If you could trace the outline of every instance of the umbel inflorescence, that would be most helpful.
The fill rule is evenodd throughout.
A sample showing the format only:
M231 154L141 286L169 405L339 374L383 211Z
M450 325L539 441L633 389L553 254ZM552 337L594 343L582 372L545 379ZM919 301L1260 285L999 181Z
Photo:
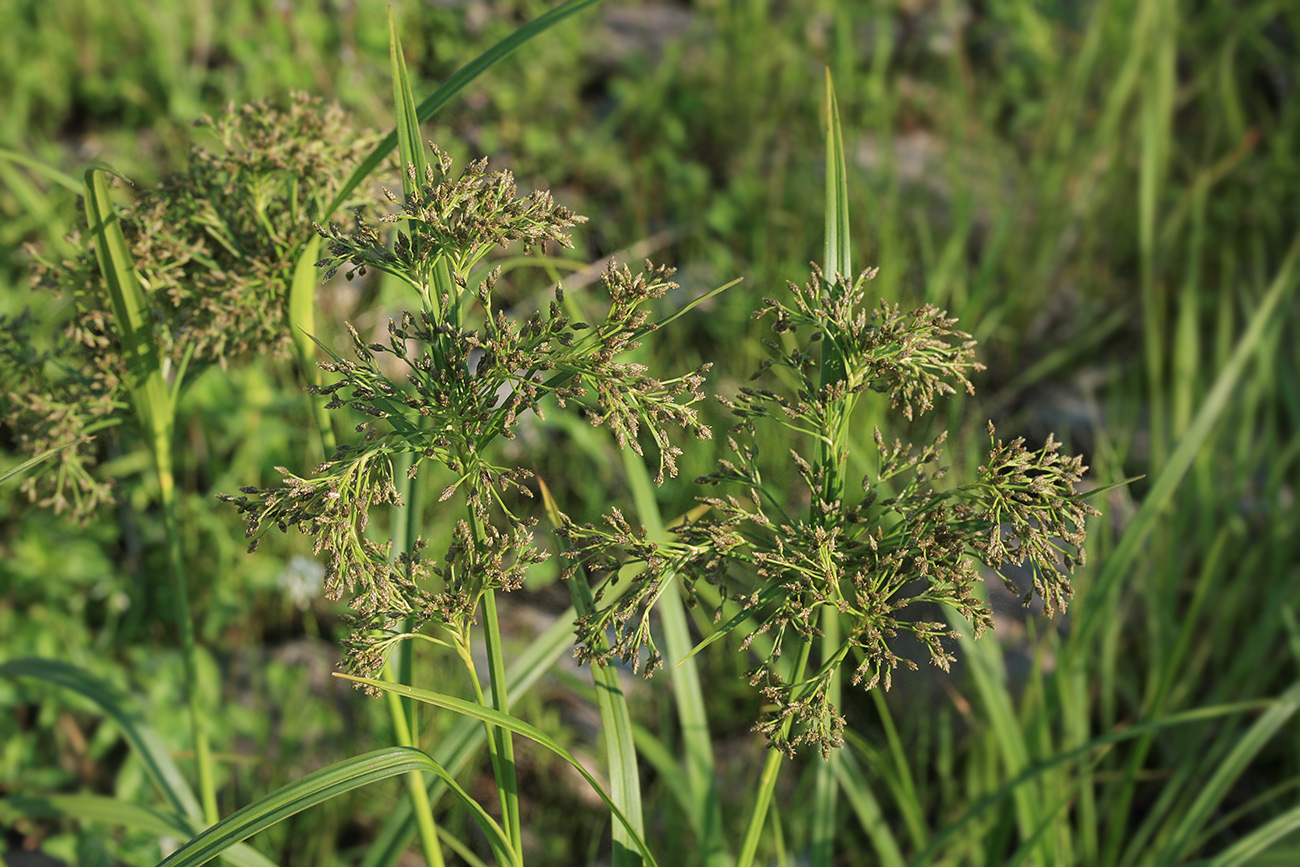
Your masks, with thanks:
M656 326L646 305L673 289L671 269L648 266L643 274L610 264L601 282L610 300L603 319L587 323L569 316L561 289L547 306L523 319L510 316L494 302L500 269L473 280L471 270L495 249L519 240L528 248L550 241L569 246L568 229L583 220L540 191L519 198L510 172L490 172L482 159L453 176L450 159L433 147L435 158L424 175L409 168L407 196L388 195L401 210L375 223L360 217L351 233L332 225L319 231L328 240L328 256L320 263L332 272L345 267L349 276L375 267L409 285L416 305L388 325L388 341L368 343L348 324L354 361L334 353L322 367L337 378L316 390L331 397L328 408L349 407L367 418L356 426L357 439L304 477L282 468L283 482L274 488L244 487L241 496L222 495L246 516L253 548L267 527L296 528L314 538L315 551L326 558L326 587L330 598L348 597L356 615L348 665L355 674L375 675L392 644L432 624L461 639L485 591L517 589L528 567L547 556L534 542L534 518L516 513L519 496L530 497L530 470L497 464L491 445L499 438L510 438L528 414L543 418L548 409L579 412L596 425L608 425L620 443L641 452L643 438L657 448L660 474L675 474L678 448L668 438L674 428L710 437L691 405L701 397L704 368L664 380L624 357ZM429 463L445 468L453 479L439 499L462 506L447 552L431 563L418 550L393 560L387 546L365 535L372 507L399 503L393 462L400 453L409 456L412 479ZM390 241L383 228L389 223L401 226Z
M851 683L862 687L889 686L895 668L916 665L896 654L891 642L901 633L911 633L927 648L933 662L946 670L953 657L944 642L956 633L927 617L924 602L948 606L981 632L992 624L987 606L975 593L978 559L996 570L1005 563L1032 563L1035 589L1049 613L1065 608L1072 592L1067 575L1084 557L1085 518L1096 512L1075 490L1085 469L1080 459L1063 457L1052 438L1038 451L1028 451L1020 438L1005 444L990 431L989 457L970 482L939 487L942 436L920 449L875 433L875 469L851 488L845 482L850 420L859 396L879 393L908 419L959 388L970 392L974 343L951 318L929 305L906 314L885 302L869 313L863 303L870 270L853 280L814 269L810 283L790 286L792 302L767 299L757 316L770 316L776 337L767 343L771 354L753 379L787 385L745 388L724 402L738 420L726 439L731 456L696 482L719 492L700 499L711 508L701 517L681 524L670 542L655 544L614 509L601 525L566 526L572 569L615 577L628 561L646 566L619 597L579 622L579 656L595 662L617 657L652 672L661 662L649 618L655 602L674 580L694 599L701 581L716 587L721 631L744 630L743 648L764 634L768 651L748 675L774 709L757 724L772 746L789 751L810 743L825 753L842 743L843 718L828 696L832 676L843 666L852 666ZM810 505L798 513L788 509L802 498L764 479L760 458L766 430L787 427L805 447L788 455ZM838 613L845 625L842 643L819 660L809 660L827 610Z
M141 191L120 212L120 222L132 261L145 287L153 340L168 369L192 374L251 354L282 355L291 347L287 297L298 254L312 231L311 220L340 190L343 178L362 162L377 136L358 133L341 107L298 93L282 108L269 101L234 107L195 123L211 131L216 147L191 146L186 169L164 177L157 187ZM58 294L68 302L61 322L35 322L30 316L0 317L0 425L9 428L21 450L33 456L61 446L47 469L22 483L31 498L84 519L114 497L97 464L110 451L107 430L129 418L127 363L121 353L110 297L88 233L75 232L68 240L72 254L55 262L35 251L34 288ZM35 338L52 333L52 346Z

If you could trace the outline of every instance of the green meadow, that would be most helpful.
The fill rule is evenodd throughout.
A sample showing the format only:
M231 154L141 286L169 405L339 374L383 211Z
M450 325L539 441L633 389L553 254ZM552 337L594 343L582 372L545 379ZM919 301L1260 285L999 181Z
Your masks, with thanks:
M1289 2L837 0L460 0L328 3L5 0L0 53L0 865L362 865L1215 865L1300 863L1300 340L1300 12Z

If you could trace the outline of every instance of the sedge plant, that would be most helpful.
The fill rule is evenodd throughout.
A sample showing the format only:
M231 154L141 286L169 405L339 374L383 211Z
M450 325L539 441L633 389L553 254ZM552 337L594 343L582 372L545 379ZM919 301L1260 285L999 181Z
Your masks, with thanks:
M936 399L971 387L974 342L947 314L930 305L906 312L882 299L872 308L866 303L874 268L851 277L846 182L837 113L828 75L826 267L814 265L806 285L790 284L787 298L766 298L757 315L770 318L774 335L752 386L721 400L737 420L726 441L731 455L697 483L721 492L700 498L709 509L680 523L668 541L654 541L613 508L600 523L563 527L572 571L610 578L601 590L612 598L578 621L578 656L599 665L616 658L652 673L663 663L650 617L664 595L679 593L713 604L716 628L696 650L736 631L760 660L747 673L770 709L755 725L770 745L737 863L753 863L783 757L812 746L827 760L843 743L845 720L838 706L839 672L851 665L850 683L865 689L890 685L895 669L918 667L893 649L899 633L910 633L928 650L932 663L947 671L960 633L932 615L937 606L947 608L980 633L993 624L987 602L977 593L979 561L996 571L1005 563L1028 564L1047 613L1065 610L1072 592L1068 575L1085 557L1086 517L1097 512L1076 488L1087 468L1051 438L1038 450L998 439L990 422L987 458L972 481L942 486L941 447L947 434L919 448L875 432L874 471L852 485L846 470L859 401L880 398L907 420L932 408ZM766 479L765 431L783 428L803 444L788 454L804 489L794 497ZM816 852L828 864L831 828L823 822ZM627 564L640 566L634 578L619 584ZM820 802L818 813L830 820L834 806ZM808 503L802 515L790 506L802 499ZM829 781L818 785L819 798L833 787Z
M455 173L449 156L420 145L417 110L394 31L392 45L403 193L387 192L392 212L373 220L359 213L354 227L318 225L327 276L379 271L408 289L409 307L388 324L387 340L366 339L349 323L350 351L318 341L330 379L308 389L364 418L327 460L315 468L280 468L281 483L222 496L246 517L252 549L270 528L301 530L326 562L326 595L348 601L352 630L346 642L348 676L368 691L420 700L482 722L498 794L500 823L457 785L454 772L421 750L412 717L391 697L397 747L352 758L256 802L197 836L165 863L200 864L284 816L350 787L405 773L426 860L443 863L424 772L464 803L502 863L523 864L523 839L512 737L525 735L585 771L560 745L510 713L512 675L506 665L496 594L520 588L529 569L547 558L529 502L540 482L526 469L501 462L499 444L548 412L571 412L608 429L623 449L655 456L654 482L677 473L678 435L712 436L696 411L708 366L662 374L629 357L646 336L685 310L655 320L654 308L674 289L671 269L648 264L640 273L611 263L600 281L609 305L590 323L573 315L561 289L536 314L515 318L502 308L497 288L502 274L483 265L502 246L569 245L569 230L584 220L541 191L519 196L512 176L480 160ZM758 660L748 675L771 709L755 726L770 746L737 861L752 864L784 757L811 745L827 760L845 737L838 675L850 663L854 686L888 688L896 668L916 666L893 649L898 633L913 633L943 669L950 663L956 631L933 618L926 605L947 606L979 632L991 624L975 564L1030 563L1048 612L1064 609L1071 595L1068 572L1083 559L1084 517L1095 512L1074 489L1086 468L1051 439L1037 451L991 436L987 460L972 481L940 485L943 436L919 448L875 434L874 466L857 491L847 475L858 404L877 395L909 421L946 395L971 388L974 342L947 314L930 305L906 312L889 302L866 303L874 269L852 275L843 152L829 79L827 254L806 283L761 306L774 331L755 386L720 400L738 421L725 440L731 455L698 482L721 493L701 497L701 508L654 541L613 508L601 524L578 525L556 512L575 601L577 655L594 666L604 695L619 695L614 658L654 671L662 662L649 619L667 593L712 603L719 626L692 654L736 631ZM615 863L654 863L640 816L638 778L626 708L617 697L601 710L620 767L610 794L596 787L615 820ZM399 652L417 639L448 647L463 664L472 701L414 687L410 661ZM156 444L171 438L160 366L144 347L134 402ZM764 431L783 427L803 444L790 454L807 505L765 481ZM436 499L452 515L449 545L434 558L426 555L421 488L435 474L448 479ZM828 770L818 784L818 863L829 863L836 776ZM373 511L394 509L400 546L367 533ZM214 785L205 771L203 822L215 823ZM111 223L111 209L99 198L91 222ZM155 445L160 480L170 452ZM479 671L475 645L485 647L487 671ZM195 741L203 765L204 735L196 722ZM592 595L586 579L610 577ZM132 270L123 249L118 270ZM295 266L291 283L308 282Z

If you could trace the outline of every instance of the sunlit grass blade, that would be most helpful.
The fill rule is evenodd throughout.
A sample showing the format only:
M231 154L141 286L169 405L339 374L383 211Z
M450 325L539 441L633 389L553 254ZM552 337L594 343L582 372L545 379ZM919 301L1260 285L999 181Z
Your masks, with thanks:
M1008 776L1019 776L1030 764L1030 752L1025 731L1016 715L1006 676L1005 660L998 641L975 641L967 621L947 610L950 623L957 632L964 659L968 664L971 676L983 705L993 737L999 748L1000 758ZM1043 797L1036 780L1028 780L1012 793L1015 801L1017 822L1022 837L1026 838L1042 825ZM1045 859L1043 863L1052 863L1044 848L1040 853Z
M587 782L625 828L632 830L631 823L597 781L571 753L543 731L523 721L492 708L439 693L389 682L357 677L335 672L336 677L368 685L383 691L394 691L404 696L455 712L510 731L538 744L570 764ZM633 833L633 839L648 865L657 864L641 836Z
M600 2L600 0L569 0L561 5L545 13L517 30L452 75L447 81L416 107L416 117L420 123L429 120L476 78L493 65L539 34L581 11ZM350 176L320 218L326 220L344 203L366 177L377 168L398 144L398 132L394 130L378 143L371 153Z
M866 776L851 753L842 751L833 767L836 781L863 830L868 836L873 844L878 864L882 867L901 867L905 863L896 838L880 805L866 782Z
M185 669L185 688L203 812L207 824L218 818L215 776L205 720L196 696L195 648L186 577L182 569L181 541L176 509L176 497L172 451L176 401L193 346L187 347L170 391L166 385L149 308L122 230L120 219L110 197L104 170L91 168L85 172L85 212L98 263L111 302L134 409L142 433L152 455L165 534L168 569L173 595L173 608Z
M609 766L611 799L629 819L630 828L615 824L612 833L614 847L613 865L638 864L640 859L632 849L631 833L644 838L644 822L642 814L641 785L632 722L616 666L594 662L590 666L606 747ZM575 611L579 617L591 614L594 608L591 590L584 577L579 576L567 582ZM563 519L548 486L539 477L538 482L544 506L555 527L562 527Z
M169 451L171 403L161 375L161 367L146 301L122 232L117 212L110 198L105 172L91 168L85 172L85 211L96 254L109 296L127 369L134 407L153 451Z
M1139 723L1098 736L1080 747L1060 752L1027 768L998 788L970 804L965 812L935 835L926 848L910 862L915 867L934 863L950 841L960 838L972 823L990 809L1012 796L1024 785L1061 766L1080 761L1091 767L1102 759L1101 752L1116 744L1151 732L1227 716L1253 712L1270 706L1269 702L1252 701L1232 704L1198 708L1188 711L1169 715L1157 720Z
M287 308L289 325L300 372L307 384L321 385L320 370L316 362L316 326L315 322L316 292L318 284L316 263L320 258L320 236L313 234L304 244L295 267L289 290ZM324 408L324 398L310 394L308 398L326 459L332 456L336 448L336 442L331 422Z
M49 449L17 465L0 475L0 486L47 461L65 449L75 446L92 438L93 437L85 436Z
M676 587L672 587L656 601L664 637L665 662L670 672L675 709L681 729L685 759L686 785L691 794L692 803L687 815L694 827L704 865L729 865L732 861L723 835L722 818L715 772L715 762L705 699L698 669L693 659L692 639L684 605ZM623 463L638 516L650 540L660 542L669 541L669 532L660 512L653 482L643 461L630 450L623 450Z
M830 68L825 70L827 124L826 129L826 184L824 265L828 278L838 273L847 277L852 275L851 237L850 232L850 210L845 157L837 103Z
M93 822L119 828L128 828L145 832L159 838L187 838L194 835L196 828L180 817L173 814L166 814L120 799L91 795L50 795L41 797L10 796L0 799L0 818L10 822L14 817L71 819L80 822ZM243 843L233 846L221 855L223 861L236 867L275 867L275 862Z
M833 280L839 275L851 281L853 274L851 251L849 194L842 131L830 68L825 70L826 144L826 174L824 228L824 269L828 279ZM837 826L837 772L841 758L839 750L834 750L816 765L811 818L812 826L811 864L815 867L829 867L835 857L835 841L839 836ZM827 431L833 439L832 445L819 444L820 466L826 477L823 502L840 502L844 492L843 466L848 454L848 415L852 413L853 399L847 398L836 409L835 427ZM841 381L845 375L844 347L828 327L822 343L821 382L824 387ZM823 659L829 659L838 651L841 639L838 608L827 606L822 616L820 646ZM837 669L827 688L826 697L832 706L840 707L842 699L842 679Z
M1260 857L1279 841L1293 837L1300 828L1300 807L1295 807L1247 833L1230 847L1209 860L1199 863L1216 867L1235 867L1239 865L1264 863ZM1293 846L1289 853L1276 853L1277 859L1270 862L1280 865L1300 862L1300 851Z
M1232 785L1244 772L1260 751L1295 714L1300 707L1300 682L1285 691L1236 743L1232 750L1207 781L1199 789L1196 799L1182 816L1157 861L1161 863L1173 863L1187 856L1194 836L1227 796Z
M1293 243L1272 284L1252 316L1247 328L1238 340L1231 357L1218 376L1183 438L1155 479L1152 487L1113 551L1109 553L1088 593L1091 598L1103 599L1128 570L1210 435L1215 424L1223 415L1231 403L1247 365L1256 354L1265 329L1277 323L1275 313L1285 296L1295 288L1294 271L1300 256L1300 236ZM1085 651L1093 646L1092 635L1113 612L1105 606L1081 605L1068 647ZM1079 658L1073 664L1083 665L1085 660Z
M408 197L412 196L424 182L427 161L419 126L420 122L392 9L389 8L390 59L393 84L397 142L403 173L403 190ZM414 178L410 174L412 166Z
M576 614L571 606L523 651L514 654L511 666L507 673L507 687L510 695L516 699L526 694L572 645ZM416 832L411 805L408 800L401 800L395 805L362 862L360 867L392 867L405 852ZM454 776L459 775L482 746L486 736L484 727L479 720L467 717L460 720L433 750L433 758ZM430 802L435 805L446 789L441 779L435 779L428 788Z
M0 159L13 164L23 166L39 174L68 191L76 195L82 194L83 190L81 185L71 176L28 155L4 148L0 148Z
M136 708L131 698L99 677L69 663L44 658L19 658L0 664L0 677L25 677L36 678L76 692L99 706L119 727L148 776L174 811L200 826L203 822L203 813L198 801L172 758L169 750L159 735Z
M235 812L187 843L162 862L158 867L197 867L210 861L234 845L310 807L357 788L402 774L423 771L440 776L469 812L503 864L522 865L519 854L511 848L499 826L450 776L448 772L422 752L404 747L393 747L357 756L311 774Z

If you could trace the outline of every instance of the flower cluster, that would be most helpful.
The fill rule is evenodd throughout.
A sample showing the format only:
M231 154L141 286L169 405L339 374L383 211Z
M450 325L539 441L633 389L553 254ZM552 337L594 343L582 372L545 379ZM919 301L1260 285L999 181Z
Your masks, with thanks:
M386 342L368 342L349 324L353 360L337 354L321 366L336 379L313 390L331 397L327 409L349 408L365 418L356 431L366 434L304 480L286 472L283 484L273 488L245 487L241 496L223 496L245 514L254 543L267 526L294 527L314 538L316 550L326 556L326 587L335 598L346 594L358 617L349 645L351 670L373 675L403 625L417 631L430 622L460 634L471 621L484 591L517 589L528 566L545 558L533 540L534 519L515 514L520 497L531 497L529 470L497 465L492 446L499 438L510 439L529 417L544 419L548 408L578 412L597 425L607 425L620 443L641 452L644 437L658 450L660 475L675 474L679 449L670 442L670 429L685 429L704 439L712 435L690 404L700 399L705 367L666 381L653 377L644 365L623 360L655 326L648 306L674 288L671 269L649 265L643 274L610 264L601 281L610 301L603 318L588 323L572 316L561 289L537 312L519 319L494 305L499 268L471 285L469 270L496 247L511 242L568 244L567 228L582 220L540 192L518 199L508 171L489 174L481 161L452 179L447 159L435 149L436 163L396 217L407 225L390 243L378 227L361 219L352 235L333 227L321 230L330 243L324 267L361 272L371 267L393 274L418 291L421 305L389 323ZM393 564L386 548L364 540L371 508L396 503L391 460L399 452L409 454L412 479L428 464L445 468L453 480L439 498L465 506L441 565L425 566L417 557Z
M942 437L923 448L887 441L877 429L875 468L853 495L843 481L854 400L867 391L884 394L907 418L932 407L934 397L969 389L974 343L951 319L929 305L906 315L884 303L871 315L860 312L868 271L854 281L827 278L814 268L813 280L805 287L791 286L793 305L768 298L760 315L770 315L777 335L809 331L821 350L769 341L771 355L755 378L782 367L790 389L744 388L734 399L720 398L739 420L727 439L732 456L696 483L734 490L729 495L700 497L710 508L703 517L683 523L669 543L651 544L616 511L599 526L566 526L572 568L613 575L630 560L646 564L632 586L579 623L579 656L593 662L615 656L653 671L661 661L649 622L654 603L677 579L693 598L701 580L720 590L719 632L742 631L744 649L763 636L764 654L748 675L774 709L756 725L772 746L792 752L804 744L816 745L824 754L841 744L844 721L827 693L834 673L852 658L851 682L866 689L890 685L894 669L917 666L892 648L899 633L910 633L927 649L933 663L946 670L953 657L944 641L955 636L933 617L933 605L945 605L972 623L977 634L992 625L990 612L975 592L978 559L992 566L1029 559L1039 568L1036 589L1051 610L1064 607L1070 590L1057 553L1077 550L1081 562L1085 515L1095 512L1074 492L1084 468L1079 460L1062 458L1052 440L1037 454L1025 451L1022 441L995 442L975 481L956 487L939 488ZM776 424L798 433L811 448L811 455L790 454L810 506L806 514L790 514L786 504L800 500L764 481L760 462L764 426ZM828 608L846 619L845 639L810 671L781 660L805 656L822 634L819 619ZM1067 552L1062 565L1070 570L1077 558Z
M198 125L210 128L221 146L214 150L193 146L185 170L166 176L156 188L143 191L120 211L120 221L132 260L147 291L155 345L170 369L199 368L250 352L278 354L290 347L286 299L299 248L311 235L311 221L337 193L344 177L361 162L376 138L355 133L342 109L299 94L283 109L267 101L230 109L216 118L204 117ZM42 324L42 331L56 333L56 344L43 354L0 352L2 424L13 429L20 444L33 454L74 441L104 426L106 413L118 422L126 417L125 365L116 335L112 307L93 249L81 232L69 238L76 254L54 263L35 251L34 287L58 293L72 302L61 321ZM102 445L83 442L59 452L46 471L26 483L31 497L84 518L111 497L108 483L94 475ZM15 342L22 320L5 320L0 327Z

